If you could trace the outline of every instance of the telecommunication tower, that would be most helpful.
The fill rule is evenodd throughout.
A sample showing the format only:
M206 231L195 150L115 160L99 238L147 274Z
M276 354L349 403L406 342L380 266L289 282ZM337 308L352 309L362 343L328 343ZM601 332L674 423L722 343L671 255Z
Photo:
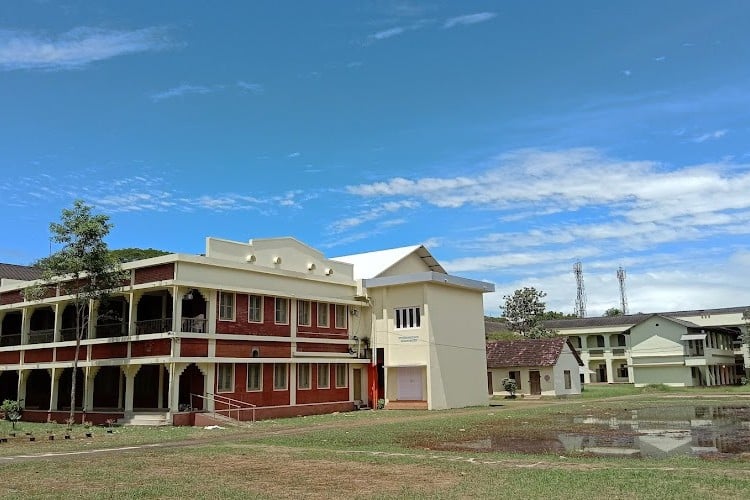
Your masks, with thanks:
M574 266L574 274L576 278L577 287L577 291L574 314L581 319L586 317L586 298L583 277L582 263L579 260Z
M620 301L622 313L624 315L628 314L628 306L625 287L626 271L620 266L617 271L617 278L619 283L620 293Z

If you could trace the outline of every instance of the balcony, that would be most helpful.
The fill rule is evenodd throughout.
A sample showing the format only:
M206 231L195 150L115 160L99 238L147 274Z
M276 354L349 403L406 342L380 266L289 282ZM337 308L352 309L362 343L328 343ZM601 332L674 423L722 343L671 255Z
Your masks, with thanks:
M197 317L195 318L183 318L181 321L181 331L183 332L206 333L206 318Z
M50 343L54 341L54 329L45 329L47 330L29 331L29 337L28 344Z
M0 335L0 347L17 346L21 344L21 333L17 334L6 334Z
M589 349L588 352L590 357L600 356L604 356L604 349L602 348L592 348L594 349Z
M61 329L60 333L60 337L61 341L76 341L76 328L74 327L72 328L65 328ZM82 330L81 340L86 339L87 337L87 332Z
M158 333L162 333L172 331L172 318L160 318L158 319L154 319L138 321L135 322L136 330L135 334L140 335Z
M124 336L128 335L127 324L120 322L105 324L101 324L96 326L96 338L107 338Z
M613 356L625 356L626 349L623 347L619 347L617 348L613 348L612 351Z

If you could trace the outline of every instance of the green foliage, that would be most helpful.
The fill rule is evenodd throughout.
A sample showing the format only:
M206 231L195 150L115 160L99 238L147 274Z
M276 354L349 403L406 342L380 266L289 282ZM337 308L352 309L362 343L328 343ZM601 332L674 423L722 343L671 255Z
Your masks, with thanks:
M554 337L557 333L544 327L542 323L545 313L545 304L542 300L547 294L542 291L538 291L533 287L523 287L525 288L515 290L513 294L504 296L505 304L501 307L503 310L503 316L507 321L508 327L513 331L527 338L537 338Z
M508 392L511 398L516 398L517 383L515 379L509 378L505 378L501 382L504 390Z
M136 248L125 248L112 250L109 252L118 262L123 263L146 259L170 254L170 252L168 252L151 248L144 249Z
M610 317L619 316L623 315L623 313L619 308L613 307L608 309L607 309L604 314L605 317Z
M119 261L111 254L104 240L112 226L107 215L92 213L92 207L87 205L81 200L76 200L72 208L62 210L60 222L50 224L51 240L63 246L60 250L46 258L41 266L42 276L38 283L24 290L25 300L40 300L57 287L60 295L67 295L75 308L76 345L72 373L71 401L75 401L76 375L81 341L89 320L89 305L91 301L104 302L114 291L119 290L128 275L121 270ZM74 417L74 405L71 405L70 418Z
M5 399L0 406L0 410L3 414L5 419L9 421L14 421L19 419L22 412L22 408L19 402L14 400L9 400Z
M574 319L579 317L574 314L566 313L555 311L545 311L541 316L541 320L545 321L549 320L564 319Z

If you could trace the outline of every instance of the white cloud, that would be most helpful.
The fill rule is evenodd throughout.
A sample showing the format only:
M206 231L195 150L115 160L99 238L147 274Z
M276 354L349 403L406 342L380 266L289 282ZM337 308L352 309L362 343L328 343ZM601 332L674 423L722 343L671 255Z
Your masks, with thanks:
M218 91L221 88L215 87L209 87L198 85L182 84L180 85L169 89L165 91L155 93L151 95L152 101L157 102L168 99L184 96L184 95L197 94L203 95Z
M703 134L694 138L693 137L693 142L700 143L704 142L708 140L713 140L718 139L724 136L728 132L725 128L721 130L718 130L711 132Z
M416 209L421 205L416 201L406 200L394 202L386 202L378 206L361 211L355 215L337 221L331 226L331 230L335 233L339 233L378 219L388 214L394 213L404 209Z
M445 28L452 28L461 25L469 25L489 21L498 15L493 12L481 12L479 13L469 14L450 18L446 20L443 26Z
M81 68L93 62L104 60L123 55L164 49L174 45L167 37L167 30L162 27L152 27L128 31L108 30L89 27L78 27L57 37L21 31L0 30L0 69L5 70L31 69L58 70Z
M299 152L295 152L288 154L287 157L288 158L290 159L299 157L302 154Z
M262 84L246 82L241 80L237 81L236 85L242 90L248 91L254 94L260 94L264 92L264 88Z
M403 34L407 30L402 27L395 27L386 30L380 31L370 35L370 38L376 40L382 40Z

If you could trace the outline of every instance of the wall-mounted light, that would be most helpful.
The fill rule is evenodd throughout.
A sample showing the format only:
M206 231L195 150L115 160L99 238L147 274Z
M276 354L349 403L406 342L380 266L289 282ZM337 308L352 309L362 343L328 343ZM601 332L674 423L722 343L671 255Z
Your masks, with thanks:
M273 264L279 265L282 261L281 257L277 256L274 256L272 260Z
M316 269L316 264L314 263L308 263L307 265L307 269L310 271L312 271Z
M256 261L256 256L253 254L248 254L246 257L246 262L251 263L257 262Z
M331 276L333 273L333 269L331 268L326 268L324 272L325 275L327 276Z

